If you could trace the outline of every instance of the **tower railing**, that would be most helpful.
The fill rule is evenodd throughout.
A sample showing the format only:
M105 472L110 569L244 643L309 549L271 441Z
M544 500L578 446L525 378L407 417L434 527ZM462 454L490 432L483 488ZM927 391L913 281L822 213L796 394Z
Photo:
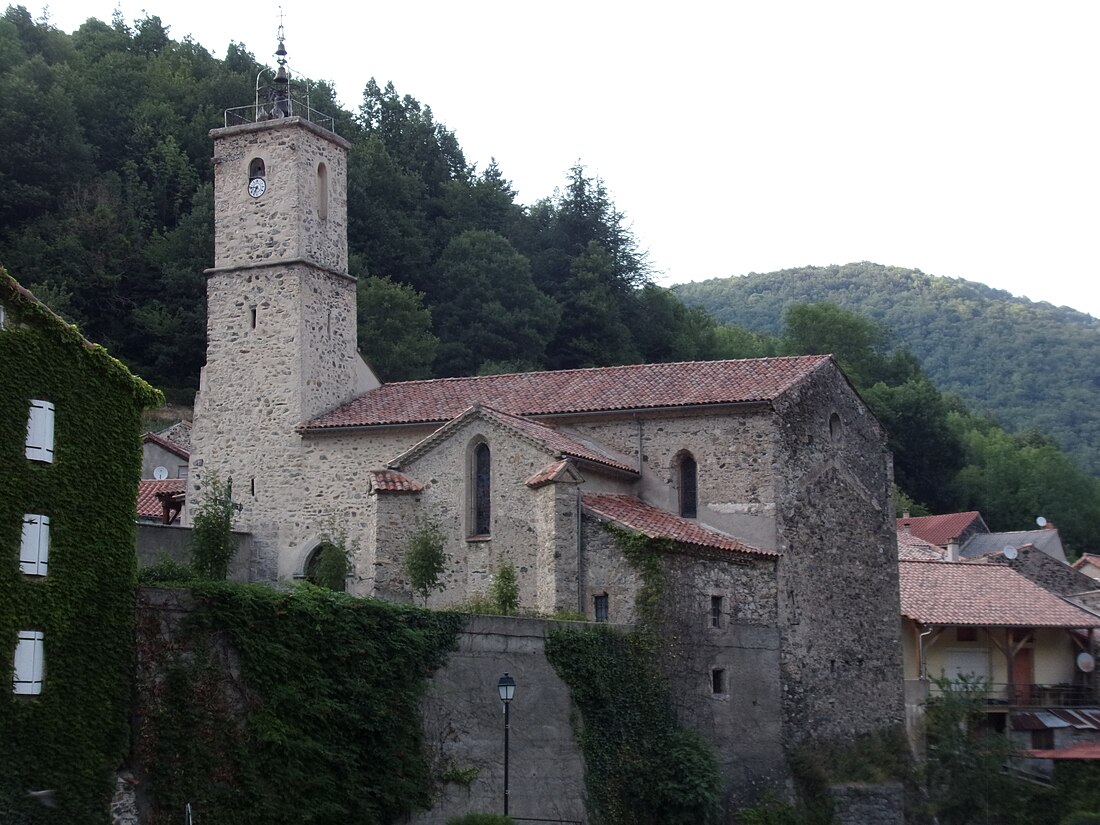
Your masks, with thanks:
M314 123L330 131L335 132L334 118L309 106L308 102L291 97L284 100L271 101L226 109L224 113L224 126L230 126L275 120L287 117L299 117Z

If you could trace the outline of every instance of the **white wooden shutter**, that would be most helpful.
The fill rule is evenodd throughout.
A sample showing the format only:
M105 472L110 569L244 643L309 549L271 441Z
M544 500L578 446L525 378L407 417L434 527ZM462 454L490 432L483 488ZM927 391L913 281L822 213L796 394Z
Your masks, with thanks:
M13 692L17 694L36 695L41 693L44 667L44 634L40 631L20 630L14 663Z
M20 555L20 566L22 572L29 575L46 576L48 563L49 549L49 517L35 514L24 514Z
M40 400L32 400L28 419L26 447L26 457L31 460L52 463L54 452L54 406L51 402Z

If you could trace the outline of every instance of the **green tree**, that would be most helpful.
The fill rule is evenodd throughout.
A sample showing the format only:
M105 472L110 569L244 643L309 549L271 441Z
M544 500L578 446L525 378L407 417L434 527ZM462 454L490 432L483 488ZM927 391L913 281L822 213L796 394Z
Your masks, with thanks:
M439 340L431 331L432 314L423 304L423 296L410 286L395 283L387 278L373 277L360 277L357 284L358 339L360 348L372 367L383 381L393 381L430 378L432 364L436 356Z
M214 475L208 475L203 480L201 486L202 499L194 515L190 541L191 566L198 575L210 580L223 580L227 578L229 563L236 551L236 539L232 531L233 508L231 479L223 483Z
M448 557L444 550L445 540L442 532L436 523L421 519L418 523L418 527L411 539L407 548L404 561L405 570L414 593L420 595L426 605L430 594L436 590L443 590L445 586L442 577L447 565Z

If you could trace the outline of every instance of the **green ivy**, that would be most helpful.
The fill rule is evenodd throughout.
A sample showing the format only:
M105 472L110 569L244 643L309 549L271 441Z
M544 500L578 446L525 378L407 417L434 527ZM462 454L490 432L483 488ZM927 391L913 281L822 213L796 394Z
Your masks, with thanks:
M0 332L0 706L0 821L19 823L107 823L114 776L127 755L132 646L134 559L134 504L141 463L140 418L143 407L162 403L162 395L31 297L0 268L0 300L8 314L8 326ZM19 629L43 631L46 669L42 694L36 697L16 696L11 690L13 659ZM23 514L40 513L51 517L49 575L43 579L24 576L18 567ZM55 403L55 461L49 465L26 460L24 450L29 401L37 397ZM52 789L56 807L45 807L26 793Z
M647 633L655 633L663 620L663 604L665 592L665 576L662 558L675 549L674 542L666 538L652 538L609 525L609 530L617 547L627 561L638 573L642 582L635 599L639 629Z
M720 795L720 781L714 752L702 737L677 725L664 682L654 664L650 640L642 633L619 634L603 626L581 629L554 629L546 641L546 656L570 689L583 721L575 731L585 759L586 804L593 825L706 825L717 821Z
M197 822L386 824L431 803L433 785L423 744L419 706L428 678L454 646L461 623L459 616L354 597L306 584L282 592L262 586L207 582L192 587L196 607L172 641L164 641L154 616L139 627L139 692L143 701L139 759L150 771L144 787L153 808L152 824L177 822L184 805L190 801Z

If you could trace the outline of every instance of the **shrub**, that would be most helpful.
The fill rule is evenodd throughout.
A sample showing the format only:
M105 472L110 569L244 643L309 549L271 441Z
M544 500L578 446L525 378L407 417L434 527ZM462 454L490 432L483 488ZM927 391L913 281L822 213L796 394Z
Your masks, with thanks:
M231 480L223 484L216 476L211 475L204 479L204 497L193 519L193 527L190 540L191 566L198 575L206 579L219 581L227 578L228 566L236 550L236 542L232 532L232 521L233 509Z
M508 563L502 563L496 568L490 588L490 597L498 612L502 615L513 615L519 608L519 588L516 573L514 566Z
M186 584L201 580L201 578L191 566L177 561L163 555L157 562L138 571L137 579L139 584L144 585L179 584Z
M444 537L438 525L426 520L421 520L405 554L405 569L414 592L421 596L425 604L433 590L443 590L445 586L441 580L448 558L444 551Z

